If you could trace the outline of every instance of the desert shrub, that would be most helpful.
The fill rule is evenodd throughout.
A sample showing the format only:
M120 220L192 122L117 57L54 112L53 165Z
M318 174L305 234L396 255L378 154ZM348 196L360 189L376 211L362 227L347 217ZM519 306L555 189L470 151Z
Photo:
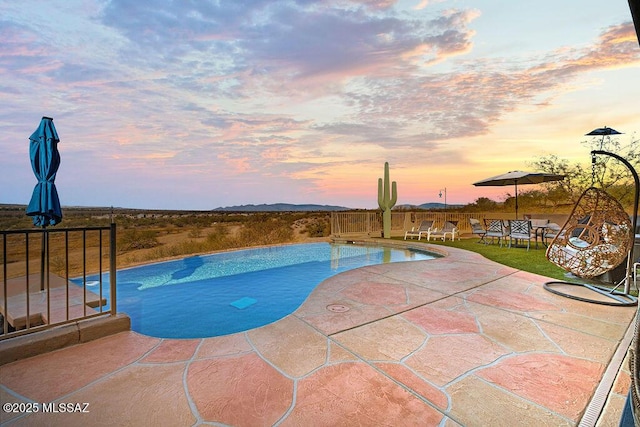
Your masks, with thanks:
M193 227L192 227L189 232L188 235L190 238L198 238L202 237L202 230L201 226L197 225Z
M197 240L191 239L171 244L159 245L152 250L144 254L128 259L133 262L140 262L177 257L199 253L203 253L239 247L237 240L233 239L228 236L228 231L224 225L217 225L212 233L208 233L204 240Z
M238 246L249 246L274 244L288 242L293 240L294 234L291 225L291 221L285 218L278 216L274 217L266 214L264 215L256 215L244 223L238 235L237 242Z
M330 235L330 223L329 219L325 217L326 218L314 218L305 224L303 231L305 233L310 237L324 237Z
M157 238L157 232L154 230L144 229L146 230L128 229L118 233L118 241L117 246L119 251L123 251L153 248L159 245Z
M23 229L28 229L34 227L31 217L26 216L22 211L20 214L13 217L7 216L0 216L0 229L4 230Z
M226 226L219 224L217 224L212 232L208 233L205 239L205 243L208 250L212 251L217 250L227 249L233 247L235 243L233 239L230 238Z

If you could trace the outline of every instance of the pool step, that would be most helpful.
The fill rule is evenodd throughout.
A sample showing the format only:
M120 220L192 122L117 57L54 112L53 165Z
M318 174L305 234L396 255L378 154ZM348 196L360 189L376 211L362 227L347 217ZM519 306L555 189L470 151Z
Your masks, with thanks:
M242 298L237 300L231 303L229 304L239 309L244 309L258 302L256 301L258 300L248 297L244 297Z

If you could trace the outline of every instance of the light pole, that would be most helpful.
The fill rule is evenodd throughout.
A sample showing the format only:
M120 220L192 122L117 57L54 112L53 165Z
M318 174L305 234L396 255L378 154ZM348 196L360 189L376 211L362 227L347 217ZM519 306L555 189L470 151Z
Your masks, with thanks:
M447 191L446 186L444 189L440 189L439 196L441 199L444 191L444 222L446 222L447 208Z

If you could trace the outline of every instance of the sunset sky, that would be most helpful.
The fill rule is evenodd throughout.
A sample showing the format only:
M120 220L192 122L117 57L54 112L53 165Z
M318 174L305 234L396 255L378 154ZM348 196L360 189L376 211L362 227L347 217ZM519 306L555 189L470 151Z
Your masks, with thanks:
M82 0L0 1L0 203L27 204L36 181L29 162L28 138L44 116L53 117L60 139L61 164L56 180L62 206L109 206L158 209L210 209L232 205L269 203L326 204L360 208L377 208L377 181L387 160L398 187L398 205L445 201L437 195L446 187L448 204L469 203L482 196L500 200L513 188L473 187L473 182L512 170L531 170L530 162L549 153L588 165L590 160L585 133L606 125L624 133L619 140L626 145L640 133L640 51L627 0L508 1L486 0L306 0L276 1Z

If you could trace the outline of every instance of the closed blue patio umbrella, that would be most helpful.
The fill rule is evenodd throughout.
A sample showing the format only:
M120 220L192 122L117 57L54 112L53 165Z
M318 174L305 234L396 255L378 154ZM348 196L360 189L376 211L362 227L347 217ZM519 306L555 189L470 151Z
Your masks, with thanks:
M33 191L32 197L26 210L26 214L32 217L34 225L41 227L45 230L42 241L41 264L41 291L44 290L45 280L45 258L48 251L48 234L46 230L46 226L58 224L62 221L62 212L58 194L54 183L60 162L60 157L57 147L59 140L52 118L43 117L38 128L30 137L30 158L33 171L38 181Z
M43 117L38 128L30 137L30 158L33 171L38 181L33 191L32 197L26 210L26 214L33 217L33 224L44 228L50 225L54 225L62 221L62 213L58 195L54 182L60 162L60 157L57 147L59 140L52 118Z

